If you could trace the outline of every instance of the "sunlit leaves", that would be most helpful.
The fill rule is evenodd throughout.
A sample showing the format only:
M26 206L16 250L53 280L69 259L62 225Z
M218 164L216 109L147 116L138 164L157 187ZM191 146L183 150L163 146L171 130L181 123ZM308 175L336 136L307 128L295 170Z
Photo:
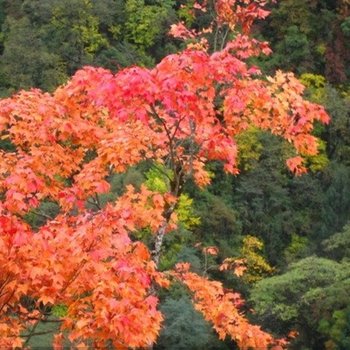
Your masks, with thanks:
M3 330L0 345L6 344L7 334L14 333L19 337L19 330L27 324L26 320L35 317L36 321L44 316L37 310L40 306L65 305L63 329L68 331L70 340L93 340L101 346L108 340L114 339L116 347L123 343L133 346L142 346L154 342L158 334L162 317L160 312L156 310L157 298L148 294L153 280L162 285L168 284L162 275L156 271L147 248L141 242L132 242L128 235L129 231L151 225L154 231L162 221L162 216L156 216L157 211L161 214L163 207L156 200L156 195L144 189L140 195L130 190L117 202L95 215L85 213L75 217L61 216L43 226L34 234L29 227L13 217L4 214L0 215L1 227L1 249L0 260L2 265L0 306L2 311L2 322L7 325ZM23 299L26 294L31 296L30 308L23 307ZM9 315L14 312L18 315L13 320Z

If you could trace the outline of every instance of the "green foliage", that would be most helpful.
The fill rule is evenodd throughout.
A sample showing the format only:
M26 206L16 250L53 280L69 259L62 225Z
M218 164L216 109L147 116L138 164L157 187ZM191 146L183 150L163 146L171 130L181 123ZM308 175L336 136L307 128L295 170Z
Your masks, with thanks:
M327 97L329 87L326 83L326 79L320 75L309 73L305 73L301 75L300 80L306 87L306 96L312 101L324 105ZM325 169L329 163L329 158L327 152L327 142L321 139L318 146L318 154L313 156L308 156L306 164L309 169L313 172L317 172L321 171ZM314 134L320 138L324 134L325 130L324 126L316 125Z
M183 224L184 228L189 230L190 229L200 224L200 217L196 216L195 215L193 208L193 199L192 199L186 194L181 194L179 198L178 204L176 209L176 213L180 222Z
M159 266L160 270L168 270L172 268L176 263L180 261L184 261L185 258L189 258L189 262L193 260L198 267L197 261L198 262L195 251L191 249L187 251L185 248L193 243L194 238L191 233L180 226L179 228L170 234L165 235L163 242L162 251L160 262Z
M322 175L322 186L320 189L323 198L321 204L318 208L321 215L321 219L319 222L315 222L315 230L312 235L313 239L321 240L327 238L332 234L341 230L343 226L349 221L350 199L350 168L342 164L336 162L332 162Z
M26 222L34 228L36 229L44 225L48 220L53 219L56 217L59 212L59 207L56 203L43 201L37 209L33 210L27 214L26 214L25 218Z
M245 171L249 171L249 170L253 169L260 157L262 152L263 146L259 139L259 135L260 131L256 128L251 128L238 135L236 139L239 151L239 155L238 160L239 168Z
M67 315L67 313L68 309L66 305L62 304L58 304L60 305L54 305L52 308L52 315L56 317L63 317Z
M322 242L323 250L328 257L335 260L350 259L350 225L348 224L344 226L342 231L334 234L329 238Z
M0 150L7 152L12 152L16 151L16 146L8 139L10 138L2 138L4 139L0 139Z
M276 327L283 333L295 328L300 334L296 341L294 348L299 349L301 344L316 349L323 349L329 338L329 332L324 331L324 319L332 319L335 310L343 310L348 307L350 300L350 265L346 263L341 264L334 261L316 257L309 257L291 265L286 273L259 281L253 288L251 295L258 318L268 327Z
M206 243L206 245L213 245L218 247L220 253L223 257L234 256L238 255L241 237L241 224L238 218L238 213L227 205L223 199L218 196L215 196L207 192L198 193L195 199L196 211L201 220L200 224L194 231L195 234L198 240Z
M348 17L346 17L341 24L341 29L345 36L349 37L350 35L350 16Z
M293 25L288 28L284 37L282 41L276 45L276 49L278 53L275 57L275 65L281 67L286 68L290 68L298 73L304 72L308 70L311 66L311 62L309 62L310 52L310 45L307 36L303 32L302 33L299 26Z
M284 36L290 26L294 25L300 28L301 33L310 33L312 30L311 24L312 22L312 13L310 10L308 3L302 0L285 0L279 4L279 6L273 8L272 12L272 16L271 20L273 28L279 28L278 35L280 37Z
M21 7L17 13L20 15L23 15L29 19L31 23L38 27L43 24L47 24L50 22L52 15L52 9L58 2L58 0L23 0L22 3L23 3Z
M195 16L193 10L193 8L194 0L189 0L191 1L188 1L179 8L177 12L180 19L185 22L187 26L189 26L193 24L195 20Z
M271 38L272 48L275 53L272 58L268 60L267 66L273 70L277 68L291 69L298 73L311 72L324 75L330 78L334 81L341 81L346 74L345 69L347 60L346 55L341 47L345 45L339 34L340 26L344 21L343 16L339 13L341 6L337 6L335 1L321 0L314 1L292 0L285 0L272 7L272 13L269 19L260 32L266 37ZM346 23L344 27L346 31ZM333 44L337 41L336 45Z
M113 45L101 50L96 56L95 61L97 65L102 66L113 71L116 71L123 68L127 67L131 65L142 65L149 62L149 57L143 53L138 50L135 46L125 41L122 42L118 42Z
M52 15L48 30L48 35L51 31L50 39L52 48L69 63L68 70L72 72L83 64L90 63L94 55L99 49L107 46L108 42L99 31L99 19L93 15L93 9L91 0L64 0L56 3L52 10ZM59 41L62 45L57 45Z
M197 273L202 273L203 271L201 260L198 256L198 250L191 247L183 247L179 252L177 255L177 262L186 262L190 263L191 267L191 271L193 271Z
M332 118L332 121L327 129L326 138L329 156L333 159L345 165L350 165L350 130L349 126L350 108L350 100L346 96L342 96L341 92L334 88L328 85L325 90L325 99L322 101L326 107Z
M126 39L137 47L141 52L145 52L155 45L157 41L159 41L161 37L168 29L164 25L172 12L172 6L175 4L173 0L154 1L150 4L143 0L126 0L125 5L125 13L126 17L125 26L125 30L123 34Z
M42 41L40 33L36 28L32 26L28 18L24 17L18 20L8 17L5 24L4 39L4 51L0 63L0 75L3 81L3 88L13 91L20 89L28 89L32 87L39 87L46 90L52 90L58 85L62 83L66 80L65 69L64 65L59 56L49 51Z
M160 193L165 193L169 191L170 189L170 180L172 179L172 175L171 171L166 169L165 167L160 164L155 165L149 169L145 175L146 179L145 184L150 190L159 192Z
M313 101L320 103L324 102L325 97L326 93L325 86L326 88L326 79L321 75L314 74L310 73L305 73L300 76L300 80L307 88L307 94L309 98Z
M162 1L116 0L40 0L7 1L3 0L0 4L0 20L3 30L0 34L0 52L2 56L0 62L0 95L7 95L21 88L39 87L44 90L52 90L62 83L80 67L87 64L97 64L115 70L134 64L145 65L152 65L156 59L166 54L177 50L166 35L171 23L176 22L176 15L173 9L175 2L171 0Z
M170 182L173 178L171 171L166 169L165 167L160 164L156 164L147 171L145 175L146 179L145 184L150 190L155 191L161 193L167 193L170 189ZM179 221L183 226L187 230L188 230L195 226L199 225L200 221L199 217L195 215L193 208L193 200L188 195L183 193L179 197L175 212L176 212Z
M133 185L138 190L145 181L145 177L143 174L143 167L142 165L138 167L131 167L124 173L118 174L120 173L115 173L110 176L109 181L111 188L111 192L119 196L124 192L127 185Z
M123 2L119 0L91 0L92 10L92 15L96 18L98 18L99 24L102 31L106 34L111 31L111 28L115 25L120 23L121 19L117 17L124 15L123 14Z
M329 163L329 159L327 155L326 148L327 146L325 142L321 140L320 142L319 140L318 150L318 154L313 156L310 156L306 157L306 165L311 172L317 172L321 171L325 169Z
M241 249L241 257L246 260L246 264L247 270L243 273L242 279L248 283L253 284L267 276L273 273L274 269L271 267L262 254L263 254L264 243L256 237L250 235L246 235L243 240L243 245Z
M286 259L287 263L290 263L295 261L298 259L305 257L308 252L308 247L309 241L307 237L303 237L293 233L291 237L291 241L287 248L286 248L284 252Z
M345 350L349 349L350 345L350 307L348 307L344 310L338 310L333 313L330 319L324 319L320 321L318 330L323 334L325 334L330 338L325 342L325 346L327 350Z
M161 306L161 310L165 316L165 323L160 335L156 348L158 350L186 350L191 349L195 350L208 349L228 349L225 345L216 338L211 329L211 326L205 321L200 313L194 309L190 299L188 296L183 296L179 299L175 299L168 297Z
M5 8L6 0L0 0L0 28L2 28L4 21L5 23L6 15ZM0 33L0 48L1 52L3 48L2 45L3 38L3 34L1 31Z
M288 245L288 238L292 232L302 230L301 223L305 226L305 220L299 221L298 217L293 211L293 197L289 189L291 181L283 164L284 152L284 147L279 139L260 133L259 136L259 141L264 146L260 157L254 168L235 179L232 186L233 190L232 206L238 213L238 217L242 224L242 230L245 235L253 231L265 242L268 261L274 264L281 260L281 251Z

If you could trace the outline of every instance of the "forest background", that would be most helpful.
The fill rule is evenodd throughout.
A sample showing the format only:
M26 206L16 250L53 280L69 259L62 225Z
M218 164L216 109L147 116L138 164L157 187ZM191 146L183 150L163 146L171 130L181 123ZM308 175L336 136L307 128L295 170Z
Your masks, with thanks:
M322 141L319 155L308 158L309 173L298 177L293 176L283 164L290 151L280 139L257 129L250 129L240 136L240 174L234 177L226 175L218 164L211 164L212 184L202 192L188 183L184 200L185 224L165 240L166 249L160 263L161 269L166 270L179 261L189 261L195 270L220 280L243 295L247 301L247 310L253 308L256 312L249 317L268 330L284 335L293 330L299 332L291 345L291 349L346 350L350 347L350 173L350 2L346 0L282 0L270 6L271 16L254 26L254 35L271 43L274 55L255 59L267 75L278 69L294 72L307 87L306 95L309 100L324 105L332 120L328 126L317 126L315 133ZM39 88L45 91L52 91L85 65L104 67L116 71L134 64L151 67L168 54L177 52L184 47L183 42L168 36L170 26L180 20L196 30L210 22L212 14L207 12L194 16L191 1L155 0L0 0L0 95L6 97L21 89ZM231 341L220 341L200 314L194 310L187 293L179 285L161 295L161 310L165 316L165 323L154 349L233 349ZM128 184L137 186L146 181L152 186L162 186L156 180L160 174L139 165L122 175L115 175L111 181L112 192L100 198L103 202L120 195ZM246 258L247 269L242 277L217 271L219 264L227 257ZM220 48L229 39L230 33L222 32L210 39ZM27 219L33 227L40 227L45 221L43 216L32 214ZM42 213L54 216L56 208L50 202L41 206ZM32 345L43 345L51 336L46 335L32 339ZM203 254L202 247L218 247L217 255ZM10 149L11 145L2 140L1 149ZM42 333L46 332L51 325L43 325Z

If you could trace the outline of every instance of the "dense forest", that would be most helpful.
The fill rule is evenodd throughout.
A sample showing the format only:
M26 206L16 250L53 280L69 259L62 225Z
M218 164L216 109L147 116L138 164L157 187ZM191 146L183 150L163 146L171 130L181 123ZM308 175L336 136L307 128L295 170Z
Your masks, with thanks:
M159 262L159 271L167 271L179 262L189 262L196 273L222 282L225 287L239 292L245 300L244 310L248 319L276 337L286 337L290 334L288 349L303 350L350 350L350 2L346 0L281 0L267 4L270 15L255 22L251 30L253 38L270 43L272 54L248 58L249 64L260 66L264 75L272 75L280 70L293 72L305 86L304 98L325 107L331 119L329 125L317 121L312 134L319 138L319 154L306 156L307 173L295 176L284 163L294 152L284 139L252 125L237 136L239 174L227 174L219 161L208 162L207 167L211 180L207 187L199 188L192 178L185 182L177 208L177 215L181 222L171 234L165 235ZM185 41L168 34L172 24L181 21L190 30L198 32L207 27L214 17L214 1L208 1L205 12L201 7L204 1L166 0L0 0L0 94L4 99L23 89L39 88L44 91L53 92L84 66L102 67L117 73L130 66L152 68L168 55L181 52L192 39ZM209 349L239 349L230 338L220 339L209 324L193 306L189 292L179 282L159 292L159 308L165 318L154 350ZM93 211L120 197L131 184L138 190L144 184L152 191L165 192L171 181L165 170L147 162L140 162L123 172L107 174L110 191L88 201L84 204ZM62 317L67 312L65 304L56 304L50 310L48 316L27 339L25 346L49 348L58 325L49 319ZM38 230L59 212L58 203L44 199L36 210L29 211L23 216L33 230ZM224 25L204 34L211 53L218 52L244 28L234 29ZM242 261L244 272L219 271L223 260L229 265ZM12 153L15 147L7 138L2 138L0 145L2 152ZM136 238L151 246L150 234L147 228L139 231Z

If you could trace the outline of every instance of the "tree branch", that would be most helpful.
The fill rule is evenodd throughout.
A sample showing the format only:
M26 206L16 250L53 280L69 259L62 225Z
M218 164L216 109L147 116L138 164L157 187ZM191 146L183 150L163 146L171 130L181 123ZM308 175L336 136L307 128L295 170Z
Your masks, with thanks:
M162 124L167 136L168 140L169 140L170 154L172 166L171 165L172 169L175 165L175 157L174 150L173 137L175 137L171 135L170 131L167 126L164 120L160 117L155 108L152 104L150 107L151 107L152 114L155 118L157 120Z
M227 37L230 31L229 27L228 26L222 38L222 40L220 50L223 50L225 46Z
M42 212L34 210L35 209L32 209L32 213L34 213L36 215L40 216L49 220L53 220L54 218L49 215L46 214Z
M49 334L55 332L55 330L48 330L50 331L33 332L32 332L28 334L21 335L21 337L26 338L27 338L24 344L24 345L28 345L27 344L32 337L35 336Z
M41 318L39 318L39 320L34 325L31 330L29 334L25 335L22 335L22 337L27 338L23 345L24 348L29 342L31 338L35 335L35 331L41 321Z

